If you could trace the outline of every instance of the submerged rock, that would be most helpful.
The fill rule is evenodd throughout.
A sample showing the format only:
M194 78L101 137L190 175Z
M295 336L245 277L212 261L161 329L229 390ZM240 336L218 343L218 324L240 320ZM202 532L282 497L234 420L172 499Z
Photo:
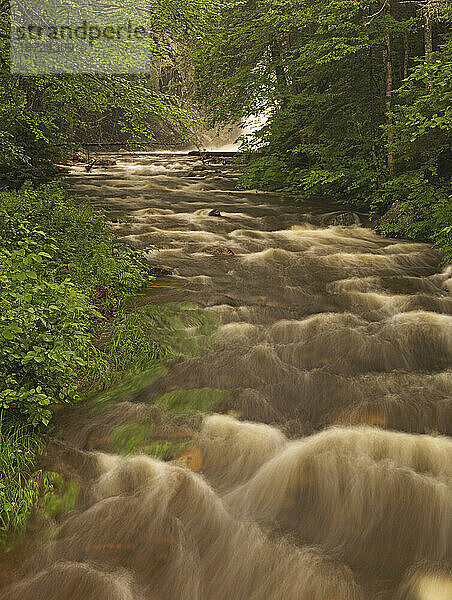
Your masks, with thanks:
M229 256L233 256L234 252L230 249L226 247L209 247L202 250L202 251L208 254L214 255Z
M176 458L176 461L186 466L186 467L194 472L201 472L203 469L203 455L201 449L195 445L191 445L183 450Z

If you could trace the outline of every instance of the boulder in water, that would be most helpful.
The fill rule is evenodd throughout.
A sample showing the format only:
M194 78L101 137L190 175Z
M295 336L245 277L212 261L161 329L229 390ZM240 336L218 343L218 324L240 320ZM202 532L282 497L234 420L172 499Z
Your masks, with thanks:
M326 215L323 221L325 225L332 226L351 226L360 224L360 220L357 214L352 212L340 212Z
M397 225L398 227L401 226L402 228L406 226L410 217L410 213L411 209L407 207L405 203L399 201L395 201L388 210L379 220L376 226L377 233L384 231L385 227Z
M222 216L220 211L217 209L212 209L208 214L208 216L222 217L220 216Z
M201 472L203 469L203 455L200 448L196 445L192 445L185 449L177 456L176 461L184 465L188 468L194 472Z
M99 166L115 166L117 163L117 161L113 159L98 159L95 163Z
M149 274L156 277L161 276L167 276L172 275L172 271L171 270L164 267L154 266L150 266L149 269Z

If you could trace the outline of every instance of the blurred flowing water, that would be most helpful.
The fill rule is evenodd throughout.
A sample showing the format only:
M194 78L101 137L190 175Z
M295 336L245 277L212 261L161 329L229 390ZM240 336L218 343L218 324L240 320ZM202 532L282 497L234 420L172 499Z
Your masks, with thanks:
M153 266L171 270L173 275L159 278L140 302L157 304L191 302L217 318L219 325L213 341L200 356L186 356L136 397L114 404L99 414L77 412L79 422L62 425L66 456L56 453L49 466L57 469L62 459L84 486L80 509L65 518L53 540L39 543L3 599L14 600L448 600L452 599L451 550L452 535L451 478L452 270L440 268L440 255L428 245L382 238L363 226L365 215L341 215L337 204L281 202L275 194L236 190L237 173L234 166L179 153L111 155L118 164L88 173L77 167L70 178L73 191L108 211L118 238L143 249L152 244L160 248L148 257ZM191 433L190 451L177 462L159 461L143 453L119 457L105 441L116 426L158 417L157 396L179 390L229 391L214 415L184 418L167 436ZM222 216L208 216L216 208Z

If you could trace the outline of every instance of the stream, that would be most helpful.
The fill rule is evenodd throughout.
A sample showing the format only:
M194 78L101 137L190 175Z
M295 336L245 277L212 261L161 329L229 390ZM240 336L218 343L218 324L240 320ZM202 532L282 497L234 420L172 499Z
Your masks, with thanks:
M332 202L297 204L271 193L237 190L237 167L213 158L203 164L199 156L164 152L108 155L118 163L88 172L77 166L69 178L72 190L106 212L119 239L140 248L158 247L148 255L151 265L168 273L156 279L137 303L181 307L209 317L202 339L196 319L186 321L186 334L199 349L183 356L145 388L95 413L80 410L61 422L61 447L48 456L49 466L82 482L80 507L66 516L51 540L38 540L4 600L451 600L452 501L450 491L452 468L452 318L452 269L440 267L441 255L429 245L379 237L367 225L366 215L354 214ZM153 422L151 439L184 440L177 460L159 460L143 452L121 455L111 449L111 431L127 424ZM204 414L187 411L167 423L156 399L182 391L209 407ZM208 215L215 208L222 216Z

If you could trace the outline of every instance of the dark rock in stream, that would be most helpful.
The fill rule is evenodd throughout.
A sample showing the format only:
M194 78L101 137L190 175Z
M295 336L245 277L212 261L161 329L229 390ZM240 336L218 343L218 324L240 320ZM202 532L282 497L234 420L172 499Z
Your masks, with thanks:
M113 159L98 159L95 163L99 166L113 166L117 165L117 161Z
M386 226L393 226L397 225L398 229L403 229L407 225L410 215L410 210L405 203L399 201L395 201L388 210L379 220L376 226L377 232L383 232ZM394 231L393 233L390 235L394 235Z
M209 248L204 248L202 251L208 254L220 256L233 256L234 252L230 249L225 247L207 247Z
M85 168L86 172L91 172L92 168L96 166L97 167L101 166L99 167L113 166L117 164L117 161L113 159L94 159L84 166L86 167Z
M150 266L149 269L149 274L156 277L163 276L167 276L172 275L172 271L169 269L162 267L154 266Z
M86 155L80 152L77 152L72 155L70 160L73 162L79 163L83 163L86 162Z
M220 216L222 216L220 211L217 209L212 209L208 214L208 216L222 217Z

